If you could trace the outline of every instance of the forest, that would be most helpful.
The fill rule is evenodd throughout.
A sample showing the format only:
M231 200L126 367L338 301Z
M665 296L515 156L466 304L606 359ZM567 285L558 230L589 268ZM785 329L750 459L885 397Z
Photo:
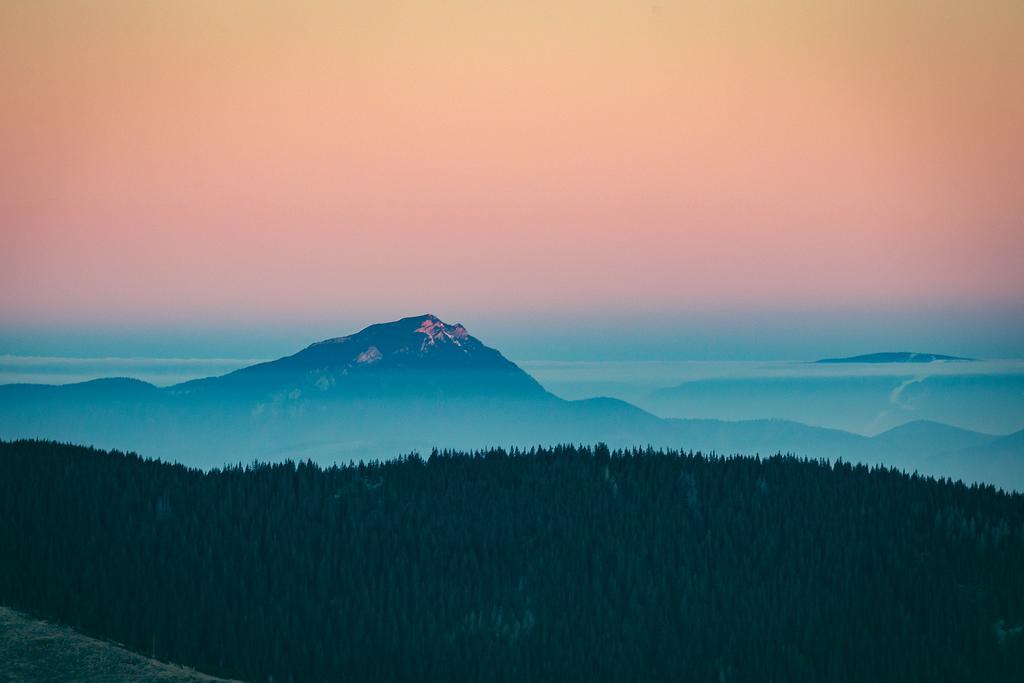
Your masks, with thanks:
M886 469L789 457L727 457L663 450L610 450L602 445L428 454L324 468L310 462L254 463L204 471L127 454L41 441L0 442L0 603L120 643L140 653L217 675L255 681L1021 681L1024 672L1024 496Z

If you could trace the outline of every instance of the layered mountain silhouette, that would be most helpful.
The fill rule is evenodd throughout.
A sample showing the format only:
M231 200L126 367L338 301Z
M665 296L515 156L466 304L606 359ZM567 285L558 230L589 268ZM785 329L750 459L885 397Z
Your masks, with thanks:
M61 386L20 384L0 386L0 438L44 438L124 450L201 467L280 458L313 459L323 463L390 458L410 451L428 452L433 448L528 447L541 444L602 442L621 447L660 446L725 454L789 452L810 457L885 464L940 476L950 476L1024 490L1024 434L997 437L929 422L912 423L872 437L781 420L728 421L660 418L626 402L608 398L567 401L553 395L514 363L473 336L461 324L447 324L431 314L371 326L351 335L317 342L293 355L222 375L161 388L134 379L114 378Z
M971 361L975 359L940 354L909 352L880 352L847 357L829 358L821 359L815 362L825 364L858 363L924 363L958 361Z

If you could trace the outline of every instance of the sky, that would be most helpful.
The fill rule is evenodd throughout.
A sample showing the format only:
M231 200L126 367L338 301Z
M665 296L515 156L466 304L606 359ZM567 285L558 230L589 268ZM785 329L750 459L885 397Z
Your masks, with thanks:
M485 2L154 2L5 0L0 15L0 353L82 356L107 355L267 357L377 321L432 311L520 358L788 358L903 349L994 357L1024 357L1024 5L1017 0L849 2L643 2L618 0Z

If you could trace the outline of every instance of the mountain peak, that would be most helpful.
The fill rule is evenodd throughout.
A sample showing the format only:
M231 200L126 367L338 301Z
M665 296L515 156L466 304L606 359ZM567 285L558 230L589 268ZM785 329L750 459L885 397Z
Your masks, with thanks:
M422 321L415 331L426 336L421 345L421 352L430 346L435 346L439 343L452 343L460 347L463 341L469 339L469 333L461 323L450 326L431 315L423 317Z
M446 323L436 316L428 313L423 315L408 317L395 321L370 325L354 334L340 337L330 338L313 344L305 351L322 346L359 344L376 339L386 339L389 343L385 346L393 346L397 344L402 352L415 349L417 353L425 353L433 347L448 344L461 347L475 341L461 323L451 324ZM374 346L376 353L371 356L384 354L379 346ZM370 351L369 346L359 354Z
M469 335L461 324L449 325L445 323L433 314L416 315L389 322L372 324L353 334L330 338L313 343L309 348L325 345L344 344L354 339L382 334L422 333L433 339L442 336L452 336L457 327L460 339ZM445 334L446 330L449 334Z
M487 346L471 335L462 323L450 324L430 313L371 325L355 333L314 343L293 355L241 369L222 378L232 384L259 379L260 385L274 388L291 387L302 392L340 390L345 386L363 391L386 393L401 385L403 391L416 393L416 387L443 386L461 393L490 392L524 394L546 394L535 380L496 350Z

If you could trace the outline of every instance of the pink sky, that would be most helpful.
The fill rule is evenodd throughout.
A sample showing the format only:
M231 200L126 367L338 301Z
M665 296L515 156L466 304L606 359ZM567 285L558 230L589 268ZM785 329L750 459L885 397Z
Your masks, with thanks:
M380 319L421 311L658 311L961 308L1015 304L1024 292L1024 13L1019 2L743 3L728 11L720 3L632 2L405 3L91 2L43 3L15 0L0 7L0 325L127 320L275 319L338 311Z

